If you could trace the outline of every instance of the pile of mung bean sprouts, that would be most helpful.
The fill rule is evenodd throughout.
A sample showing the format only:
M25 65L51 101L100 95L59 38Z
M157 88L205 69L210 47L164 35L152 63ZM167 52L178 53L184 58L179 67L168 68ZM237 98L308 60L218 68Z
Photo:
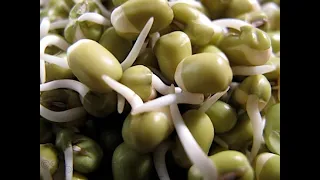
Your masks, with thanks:
M254 180L280 180L280 0L109 0L40 0L40 180L85 180L89 179L142 180L152 179L167 180L173 179L204 180L229 180L233 179Z

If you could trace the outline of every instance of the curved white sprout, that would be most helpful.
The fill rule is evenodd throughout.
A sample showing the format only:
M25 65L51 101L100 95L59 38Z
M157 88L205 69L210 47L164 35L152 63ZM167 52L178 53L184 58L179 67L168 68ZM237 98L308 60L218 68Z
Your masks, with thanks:
M245 76L256 75L268 73L273 71L276 70L277 67L273 65L263 65L259 66L235 66L231 67L234 76L238 75Z
M163 95L166 95L170 93L170 86L168 86L162 82L162 81L157 75L153 74L152 75L152 87L156 89L155 90ZM182 92L181 88L177 87L175 87L175 93L180 93Z
M131 67L134 62L138 56L144 43L144 42L148 35L150 30L151 30L152 24L153 26L154 19L152 16L147 22L146 24L140 33L133 47L130 52L126 58L121 64L123 70L125 70L130 67Z
M219 92L215 94L202 103L202 104L199 109L201 112L205 112L217 101L228 91L230 87L228 85L227 89L221 92Z
M65 51L67 51L67 50L70 45L61 37L57 35L47 35L40 40L40 59L41 59L50 63L52 63L67 69L69 69L69 66L67 60L63 58L58 57L51 55L45 54L45 50L48 46L52 45L56 46L61 49Z
M53 111L48 109L42 105L40 103L40 115L44 118L50 121L55 122L68 122L76 120L86 115L86 112L84 108L82 107L78 107L70 109L63 111Z
M43 91L48 91L56 89L64 88L66 89L70 89L75 91L79 93L80 95L81 102L83 103L83 99L85 96L90 90L86 85L78 81L66 79L62 79L60 80L56 80L42 84L40 86L40 92Z
M109 26L111 24L110 21L101 15L97 13L89 12L87 13L85 13L81 15L78 19L79 22L85 21L89 21L105 26Z
M69 143L67 148L64 150L65 164L65 179L68 180L72 180L73 178L73 149L71 143Z
M155 33L150 34L151 42L151 46L153 49L157 41L160 37L160 33L159 32L155 32Z
M66 27L69 22L69 19L61 19L63 20L58 20L54 22L52 22L50 26L50 30L58 29L62 29Z
M170 180L170 178L167 169L165 160L165 156L168 150L169 150L173 143L169 141L164 141L166 142L162 142L156 149L153 154L153 160L156 171L160 180Z
M194 105L201 104L204 100L204 95L202 94L198 94L187 92L180 92L182 93L170 94L166 95L153 100L147 102L140 106L133 109L132 108L131 114L134 115L145 112L149 112L154 110L154 109L170 105L171 104L196 104Z
M246 106L247 113L250 119L252 125L253 131L253 142L250 156L249 159L251 163L253 160L257 155L261 145L263 136L262 137L263 133L262 120L258 105L259 101L259 98L255 95L249 95L248 98Z
M132 108L133 109L134 109L144 104L141 98L132 90L126 86L118 82L106 75L103 75L101 78L103 79L105 83L109 86L115 91L120 94L128 101Z
M251 24L239 19L229 18L224 18L220 19L214 20L212 22L213 25L219 26L223 28L232 28L240 31L240 28L243 26L252 26Z
M101 0L93 0L96 4L100 10L102 15L105 16L105 17L110 19L111 13L112 12L108 11L100 1Z
M119 114L122 114L123 111L125 106L125 99L121 94L117 94L117 101L118 99L117 104L117 110Z
M218 175L217 170L214 163L213 163L203 151L194 138L184 122L177 105L178 104L172 104L170 105L170 109L173 121L173 123L177 132L178 137L188 157L194 166L199 169L204 178L204 180L217 180ZM171 92L174 92L173 86Z
M40 39L46 36L48 33L50 29L50 21L48 17L44 17L41 22L40 27Z

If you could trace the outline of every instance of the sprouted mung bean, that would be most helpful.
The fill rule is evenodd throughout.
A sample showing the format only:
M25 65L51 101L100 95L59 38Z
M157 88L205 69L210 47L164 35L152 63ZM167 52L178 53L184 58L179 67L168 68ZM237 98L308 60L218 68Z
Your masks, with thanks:
M105 179L111 176L116 180L151 179L169 180L175 173L190 180L252 179L280 179L280 5L280 0L259 1L254 0L54 0L40 0L40 180L63 179L69 180L78 179ZM112 132L120 137L110 136L107 141L102 138ZM91 122L90 130L86 130L86 120ZM166 166L170 157L175 166ZM170 169L179 165L180 169Z

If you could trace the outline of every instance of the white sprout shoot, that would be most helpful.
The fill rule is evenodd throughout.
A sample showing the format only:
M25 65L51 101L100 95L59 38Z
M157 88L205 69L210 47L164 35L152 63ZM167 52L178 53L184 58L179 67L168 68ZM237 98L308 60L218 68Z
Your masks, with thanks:
M40 155L40 173L43 179L44 180L52 180L51 174L50 173L49 168L47 164L45 159L43 159Z
M204 112L205 112L216 102L228 91L230 87L228 86L224 91L220 92L217 93L213 95L205 101L202 104L199 109L199 111Z
M170 178L167 169L165 159L167 151L169 150L173 143L169 141L164 141L166 142L162 142L156 149L153 154L153 160L155 168L159 178L159 180L170 180Z
M237 87L238 87L240 83L235 82L231 82L230 86L228 87L230 87L229 92L226 93L222 98L224 101L228 103L230 99L232 94Z
M106 75L102 75L102 78L106 84L112 88L115 91L123 96L128 102L131 106L133 110L134 109L144 104L141 98L132 90L126 86L118 82Z
M58 57L51 55L45 54L45 50L48 46L52 45L56 46L61 49L65 51L67 51L67 50L70 45L61 37L57 35L47 35L40 40L40 59L41 59L50 63L52 63L64 68L69 69L69 66L67 60L63 58Z
M96 4L100 10L102 15L105 17L110 19L111 13L112 12L108 11L100 1L101 0L93 0Z
M53 111L47 108L40 104L40 115L44 118L50 121L55 122L68 122L73 121L85 116L86 114L86 112L84 108L82 107L78 107L70 109L63 111Z
M153 26L154 19L152 16L147 22L146 24L140 33L133 47L130 52L126 58L121 64L123 70L125 70L132 66L132 65L136 59L139 54L140 51L144 43L144 42L148 35L150 30L151 30L152 24Z
M121 94L117 94L117 110L119 114L122 114L123 111L125 106L125 99Z
M156 91L163 95L171 94L170 93L170 86L168 86L162 82L162 81L157 75L153 74L152 75L152 87L155 88ZM181 88L177 87L175 87L175 93L180 93L182 92Z
M41 22L40 27L40 39L46 36L48 33L50 29L50 21L48 17L44 17Z
M74 38L74 42L76 42L82 39L86 39L86 38L83 33L82 30L81 31L79 24L78 26L77 24L75 33Z
M155 33L150 34L151 41L151 45L152 49L153 49L157 41L160 37L160 33L159 32L155 32Z
M60 80L56 80L45 83L40 85L40 92L43 91L47 91L64 88L65 89L70 89L75 91L79 93L82 98L86 97L85 96L90 90L87 86L80 82L75 80L66 79L62 79Z
M72 148L74 152L80 152L81 150L81 148L79 146L73 145Z
M231 67L232 69L233 75L236 76L236 75L247 76L263 74L271 72L275 70L276 70L277 67L273 65L262 65L258 66L235 66Z
M101 15L97 13L87 12L89 13L85 13L80 16L77 20L81 22L84 21L90 21L104 26L108 26L110 25L110 21Z
M196 8L201 8L203 7L200 2L192 0L177 0L173 1L169 1L168 3L170 7L174 6L176 4L180 3L184 3L192 6Z
M243 26L252 26L251 24L239 19L229 18L223 18L221 19L213 20L212 23L214 25L221 26L219 27L226 28L232 28L240 31L240 28Z
M151 93L149 97L148 97L146 101L149 101L154 99L157 98L157 92L152 86L151 91Z
M148 38L143 44L139 53L139 55L143 53L146 49L149 42Z
M40 80L41 84L42 84L46 82L46 74L45 61L41 59L40 60Z
M157 69L152 67L148 67L152 72L154 74L161 79L161 81L165 83L166 84L170 84L173 82L171 82L165 77L163 75L160 71L160 70Z
M252 125L253 131L253 142L250 156L249 159L251 163L253 160L257 155L261 145L263 136L262 137L263 133L262 120L258 105L259 101L259 98L255 95L249 95L247 101L246 107L247 113L250 119Z
M213 141L219 145L224 148L229 149L229 145L223 140L219 137L220 136L215 135Z
M72 180L73 178L73 149L71 143L71 141L68 145L68 147L64 150L65 166L65 179L68 180Z
M217 170L214 163L208 158L207 154L203 152L203 151L196 141L192 135L190 131L184 122L177 105L178 104L171 104L170 106L170 110L174 125L179 139L188 157L192 163L197 168L198 168L204 178L204 180L217 180L218 175ZM174 92L173 86L170 92Z
M170 94L166 95L153 100L147 102L140 106L136 108L132 109L131 114L134 115L142 113L147 112L153 111L155 109L170 105L171 104L192 104L196 105L201 104L204 100L204 95L202 94L198 94L187 92L180 92L182 93Z
M67 25L69 23L69 19L61 19L63 20L58 20L54 22L52 22L50 26L50 30L59 29L64 29Z

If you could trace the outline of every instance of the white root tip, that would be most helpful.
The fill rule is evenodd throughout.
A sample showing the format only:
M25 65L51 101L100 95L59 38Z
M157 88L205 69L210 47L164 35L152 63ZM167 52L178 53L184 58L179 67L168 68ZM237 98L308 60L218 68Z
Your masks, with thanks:
M51 63L66 69L70 69L69 65L68 64L67 59L62 58L52 55L44 54L40 54L40 59L41 59L49 63Z
M56 89L64 88L66 89L70 89L75 91L79 93L82 98L84 98L87 93L89 92L89 88L85 85L82 83L78 81L66 79L62 79L64 80L57 80L45 83L40 85L40 92L43 91L48 91Z
M232 67L232 71L234 76L238 75L243 76L247 76L263 74L271 72L275 70L276 70L276 66L270 65L263 65L259 66L234 66Z
M50 28L50 30L58 29L62 29L66 27L69 22L69 19L61 19L63 20L59 20L51 23Z
M69 144L67 148L64 150L65 162L65 179L68 180L72 180L73 176L73 149L71 144Z
M148 34L150 31L154 21L154 19L152 16L147 22L146 24L140 33L133 47L130 52L126 58L121 64L123 70L125 70L130 67L131 67L134 62L138 56L141 49L143 45L146 38L147 38Z
M170 104L170 109L174 125L177 132L178 137L188 157L192 163L193 164L197 167L203 176L205 180L216 180L218 176L217 170L214 164L203 151L194 138L184 122L178 108L177 104ZM172 91L174 91L173 89L172 87Z
M205 112L216 102L228 91L230 87L228 85L227 89L221 92L219 92L215 94L209 98L203 103L199 109L201 112Z
M153 159L155 168L157 173L160 180L170 180L170 178L167 169L165 160L165 156L168 150L169 150L173 143L169 141L164 141L166 142L161 143L157 148L153 154Z
M162 81L157 75L153 74L152 75L152 85L154 89L163 95L165 95L169 94L170 87L163 83ZM175 87L175 93L180 93L182 92L181 88L177 87Z
M151 43L152 49L153 49L157 41L160 37L160 33L158 32L156 32L150 35L151 39Z
M122 114L123 111L125 106L125 99L121 94L117 94L117 101L118 99L117 104L117 110L119 114Z
M48 33L50 29L50 21L48 17L46 17L42 19L40 26L40 39L46 36Z
M261 116L258 105L259 101L258 97L255 95L249 95L248 98L246 106L247 113L250 119L252 125L253 131L253 142L250 157L249 159L251 163L253 160L257 155L261 145L263 136L263 124Z
M140 113L153 111L153 110L158 108L167 106L171 104L200 104L202 103L204 99L204 95L202 94L196 94L187 92L183 92L181 93L173 94L169 94L158 98L147 102L140 106L132 110L131 113L133 115L139 114Z
M85 13L81 15L78 19L78 21L82 22L83 21L89 21L105 26L109 26L111 24L110 21L101 15L97 13L88 12L90 13Z
M70 109L64 111L60 111L58 112L50 110L40 104L40 115L46 119L53 122L68 122L73 121L85 116L86 114L86 112L84 108L83 107L79 107Z
M133 109L134 109L144 104L141 98L132 90L126 86L118 82L106 75L103 75L102 78L106 84L112 88L115 91L120 94L128 101L132 108Z
M240 28L243 26L252 26L252 25L242 20L231 18L224 18L220 19L212 21L212 24L219 26L222 28L232 28L240 31Z

